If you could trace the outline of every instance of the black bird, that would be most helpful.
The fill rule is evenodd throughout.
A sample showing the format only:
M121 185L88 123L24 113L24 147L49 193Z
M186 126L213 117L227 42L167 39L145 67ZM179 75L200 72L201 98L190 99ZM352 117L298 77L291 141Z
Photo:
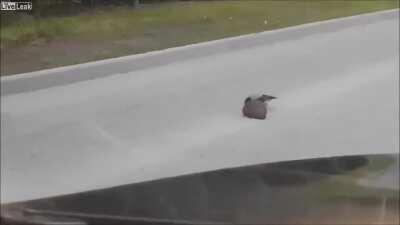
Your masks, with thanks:
M260 119L265 119L267 114L267 103L273 99L276 99L276 97L264 94L260 96L251 96L246 98L244 104L242 111L243 115L249 118Z

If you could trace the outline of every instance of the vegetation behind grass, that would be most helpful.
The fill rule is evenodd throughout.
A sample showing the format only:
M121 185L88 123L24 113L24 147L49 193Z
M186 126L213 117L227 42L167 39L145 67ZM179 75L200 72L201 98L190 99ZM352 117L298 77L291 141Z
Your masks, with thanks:
M148 51L233 36L297 25L317 21L400 7L398 0L343 0L339 1L333 0L327 0L253 1L245 0L241 1L220 1L160 3L148 5L135 10L130 7L103 7L72 16L38 18L28 17L1 27L1 33L0 37L2 50L35 45L45 46L52 41L88 41L93 42L127 40L135 44L134 47L125 48L107 49L107 53L101 54L88 55L77 61L73 61L58 62L54 65L41 65L36 68L44 68L111 57ZM1 54L7 57L7 50ZM2 64L7 62L2 60Z

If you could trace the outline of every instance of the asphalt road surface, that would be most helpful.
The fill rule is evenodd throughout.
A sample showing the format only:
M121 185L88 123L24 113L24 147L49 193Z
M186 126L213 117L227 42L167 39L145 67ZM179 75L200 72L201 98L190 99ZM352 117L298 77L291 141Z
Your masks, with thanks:
M222 168L286 160L329 156L399 152L399 64L399 22L398 11L386 12L335 20L207 43L88 64L1 78L1 202L6 203L95 189L148 180ZM261 121L242 118L241 109L245 97L254 93L264 93L277 96L277 100L272 102L268 119Z

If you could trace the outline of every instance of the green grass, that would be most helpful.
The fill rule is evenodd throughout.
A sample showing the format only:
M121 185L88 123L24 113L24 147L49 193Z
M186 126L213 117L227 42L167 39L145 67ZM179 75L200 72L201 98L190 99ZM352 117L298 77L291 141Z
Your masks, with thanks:
M0 36L2 53L2 64L1 75L23 72L66 65L125 55L139 53L245 34L269 30L329 19L395 8L399 7L399 0L344 0L340 1L330 0L294 0L288 1L280 0L262 1L239 0L235 1L177 2L147 5L137 9L126 7L105 7L73 16L55 17L36 19L26 16L12 23L1 26L1 32ZM75 48L77 52L61 52L50 44L66 42L70 45L83 47ZM102 48L102 52L92 50ZM91 47L85 47L88 42ZM50 57L52 60L43 60ZM34 49L40 47L40 50Z
M9 44L18 43L28 43L40 38L48 41L59 38L98 39L121 39L139 36L164 35L170 26L173 30L179 28L193 30L193 34L189 33L187 37L178 37L182 41L192 40L199 41L260 31L296 25L316 21L398 7L398 1L391 0L363 1L301 1L252 1L206 2L173 3L165 4L161 7L147 8L139 10L133 10L129 8L103 8L93 12L69 17L40 19L36 20L24 20L1 29L1 41ZM267 19L267 24L263 23Z

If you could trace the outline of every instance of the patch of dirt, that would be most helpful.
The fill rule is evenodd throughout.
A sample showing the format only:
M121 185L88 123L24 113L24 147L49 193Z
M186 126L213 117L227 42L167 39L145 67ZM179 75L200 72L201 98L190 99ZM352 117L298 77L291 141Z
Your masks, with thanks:
M99 37L100 40L55 40L48 42L45 40L37 40L27 45L19 46L9 46L3 45L1 49L1 76L23 73L69 65L110 58L127 55L141 53L203 41L210 39L208 31L200 32L192 27L179 27L173 28L169 27L168 29L159 29L122 40L103 40Z
M22 47L3 47L1 53L1 76L38 70L73 64L95 60L107 55L108 51L106 51L114 46L106 42L81 41L67 40L58 40L45 43L39 41Z

